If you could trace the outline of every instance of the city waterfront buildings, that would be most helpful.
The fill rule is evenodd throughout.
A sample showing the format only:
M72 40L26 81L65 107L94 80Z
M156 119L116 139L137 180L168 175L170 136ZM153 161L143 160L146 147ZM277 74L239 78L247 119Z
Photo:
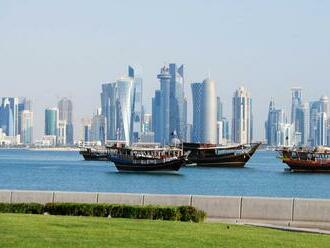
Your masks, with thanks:
M139 141L142 131L142 116L143 112L142 99L143 82L141 77L137 77L133 67L129 66L128 69L128 76L124 76L112 83L106 83L102 84L101 101L102 116L104 116L106 120L105 140L122 140L128 143L134 143Z
M245 87L241 87L235 91L233 96L232 103L233 110L232 111L232 143L244 144L252 142L253 134L253 129L252 106L252 100L250 97L249 93Z
M155 135L155 141L164 144L169 144L174 133L176 133L177 138L181 140L185 140L186 136L187 112L187 101L184 94L184 73L183 64L179 67L175 64L172 63L167 66L162 67L160 72L157 76L160 82L160 90L157 90L153 99L153 124ZM158 115L156 114L157 108L159 108Z

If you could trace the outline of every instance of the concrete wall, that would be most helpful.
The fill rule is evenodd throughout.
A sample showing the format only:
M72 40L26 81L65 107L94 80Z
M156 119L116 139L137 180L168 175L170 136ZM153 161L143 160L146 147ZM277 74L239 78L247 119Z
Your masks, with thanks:
M192 206L193 206L206 212L210 218L225 218L238 219L240 218L241 202L241 197L237 197L215 196L192 196Z
M224 196L181 195L144 194L122 193L104 193L82 192L61 192L39 191L0 190L0 203L26 203L33 202L37 203L60 202L100 203L128 204L133 205L153 205L176 206L193 206L206 212L209 218L234 220L236 222L251 222L273 223L277 221L289 225L308 225L305 223L311 223L330 227L330 200L314 199L284 198Z
M10 203L11 201L11 192L9 191L5 191L1 190L0 193L0 204L1 202L4 203Z
M38 203L43 204L51 202L53 202L54 193L53 192L43 191L12 191L11 194L11 203Z
M144 205L154 205L173 206L190 206L191 204L191 196L189 195L169 195L151 194L147 194L145 195L144 196Z
M241 219L252 219L259 220L257 219L278 220L292 220L293 203L293 199L287 198L276 198L254 197L243 197L241 205Z
M326 222L330 222L330 200L312 199L295 199L294 202L294 207L293 220L298 221L311 221Z
M109 203L120 204L139 205L143 205L143 195L141 194L120 193L99 193L98 196L98 203Z

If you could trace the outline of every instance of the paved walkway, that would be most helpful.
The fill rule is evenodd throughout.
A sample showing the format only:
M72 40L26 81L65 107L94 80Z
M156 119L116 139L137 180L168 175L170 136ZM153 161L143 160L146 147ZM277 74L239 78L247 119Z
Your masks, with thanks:
M309 226L304 227L302 226L296 227L291 225L293 225L297 223L292 223L289 221L271 221L273 220L268 221L266 220L261 222L261 220L250 220L228 219L206 218L206 222L211 223L222 223L231 224L246 225L262 227L275 229L287 231L302 232L325 234L330 235L330 232L329 227L322 225L317 226L317 223L313 223L313 227L307 227Z

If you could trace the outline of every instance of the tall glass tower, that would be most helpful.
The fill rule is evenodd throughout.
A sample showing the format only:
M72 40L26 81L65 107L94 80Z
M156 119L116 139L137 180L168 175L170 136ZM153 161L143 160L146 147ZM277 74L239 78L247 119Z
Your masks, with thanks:
M169 73L171 77L170 80L170 134L175 133L180 140L184 140L186 136L185 129L186 131L187 117L186 106L187 102L184 93L184 66L177 67L177 65L172 62L169 66Z
M202 102L203 84L198 82L197 82L191 84L192 93L193 107L193 118L192 137L192 142L199 143L201 142L201 138L202 122L201 124L202 116L201 117L202 109Z
M246 88L242 87L235 91L232 101L233 112L232 113L232 142L240 144L244 144L252 142L253 123L252 116L252 101L250 97L249 93Z
M171 77L172 77L169 73L169 68L165 66L161 68L160 74L157 76L160 81L160 117L158 121L159 121L159 134L156 134L156 137L160 137L160 143L164 145L170 143L170 107L171 107L170 102L170 91Z
M52 135L57 136L58 128L58 123L59 119L58 110L57 108L47 108L45 111L45 135Z
M106 119L106 140L116 140L117 138L117 86L116 82L112 83L106 83L102 84L101 101L101 107L102 113L101 113Z
M63 140L63 145L67 144L69 145L73 145L74 142L73 137L74 131L72 119L72 111L73 107L72 102L70 99L66 98L62 98L58 103L59 116L59 120L63 122L62 123L66 122L65 133L65 140Z
M19 134L18 125L18 105L19 101L18 98L8 97L3 97L2 100L0 110L0 127L7 136L15 136Z
M123 77L116 81L117 87L117 92L118 96L117 101L117 114L118 112L117 118L118 116L117 123L117 139L127 141L125 142L130 143L130 136L132 116L132 109L134 89L133 79L129 77Z

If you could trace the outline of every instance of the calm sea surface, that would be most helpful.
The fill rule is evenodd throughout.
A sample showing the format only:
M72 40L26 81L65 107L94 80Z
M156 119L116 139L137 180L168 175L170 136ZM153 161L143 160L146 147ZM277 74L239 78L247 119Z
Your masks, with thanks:
M76 152L52 151L10 150L0 149L0 189L50 190L67 191L119 192L191 194L258 196L297 197L330 198L330 174L302 173L292 173L284 170L285 166L276 157L277 153L268 151L258 151L244 168L239 169L221 168L205 168L191 167L183 168L176 174L148 174L118 173L112 163L108 162L86 161Z

